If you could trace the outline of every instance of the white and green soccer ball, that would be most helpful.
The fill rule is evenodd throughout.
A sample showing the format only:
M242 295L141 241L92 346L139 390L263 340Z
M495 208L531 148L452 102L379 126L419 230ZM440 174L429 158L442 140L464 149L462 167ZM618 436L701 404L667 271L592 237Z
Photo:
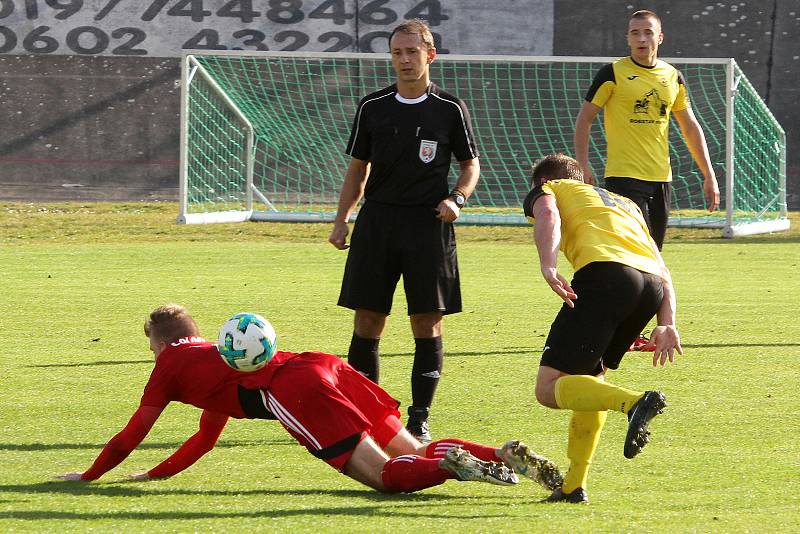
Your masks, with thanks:
M265 366L276 352L277 344L277 339L275 331L271 324L262 316L252 313L239 313L227 320L220 330L217 345L221 356L227 365L236 370L246 372L255 371Z

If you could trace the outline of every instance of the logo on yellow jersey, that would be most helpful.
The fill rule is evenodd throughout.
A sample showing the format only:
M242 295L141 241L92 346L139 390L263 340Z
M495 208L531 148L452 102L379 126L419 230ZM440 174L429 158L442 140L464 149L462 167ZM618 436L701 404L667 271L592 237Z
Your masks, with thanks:
M667 104L661 98L657 90L654 88L644 94L642 98L635 101L633 112L635 114L649 114L652 106L652 108L657 108L659 116L663 117L666 116Z

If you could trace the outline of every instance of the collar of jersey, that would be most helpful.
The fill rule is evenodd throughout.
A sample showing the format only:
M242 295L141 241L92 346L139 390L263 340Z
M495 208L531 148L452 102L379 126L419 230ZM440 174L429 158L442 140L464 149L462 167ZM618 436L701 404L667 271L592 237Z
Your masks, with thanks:
M656 59L656 64L652 66L643 65L635 61L632 56L629 56L629 58L634 65L645 69L651 70L658 66L658 59Z
M405 104L417 104L422 102L428 98L428 93L427 91L418 97L413 99L409 99L401 96L398 92L395 93L395 97L398 102Z

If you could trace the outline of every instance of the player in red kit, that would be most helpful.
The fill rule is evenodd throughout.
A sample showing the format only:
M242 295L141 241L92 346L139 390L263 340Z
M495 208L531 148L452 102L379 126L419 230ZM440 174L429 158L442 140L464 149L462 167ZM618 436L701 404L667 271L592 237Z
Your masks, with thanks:
M124 429L111 439L88 470L64 474L57 477L66 480L95 480L124 460L146 436L166 406L174 400L202 408L198 431L167 459L148 471L129 476L139 479L170 477L187 468L214 447L229 417L259 419L277 419L294 438L314 455L353 479L382 492L411 492L438 485L449 479L480 481L503 485L515 484L518 480L514 470L531 478L549 490L560 487L562 478L555 464L515 440L497 448L451 438L423 445L404 428L399 418L398 401L338 357L318 352L295 353L278 351L264 368L248 373L234 370L223 361L215 344L203 340L194 320L181 305L169 304L155 309L145 323L144 329L155 357L155 365L136 411Z

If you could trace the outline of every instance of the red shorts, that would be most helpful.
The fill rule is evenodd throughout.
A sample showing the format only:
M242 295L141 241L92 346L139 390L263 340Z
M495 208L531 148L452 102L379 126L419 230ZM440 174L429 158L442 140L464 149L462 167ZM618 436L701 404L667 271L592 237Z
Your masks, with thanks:
M383 448L395 437L402 427L400 420L399 403L375 383L366 378L339 357L321 353L305 353L288 361L275 372L266 393L267 406L293 437L313 454L341 471L359 442L369 435Z

